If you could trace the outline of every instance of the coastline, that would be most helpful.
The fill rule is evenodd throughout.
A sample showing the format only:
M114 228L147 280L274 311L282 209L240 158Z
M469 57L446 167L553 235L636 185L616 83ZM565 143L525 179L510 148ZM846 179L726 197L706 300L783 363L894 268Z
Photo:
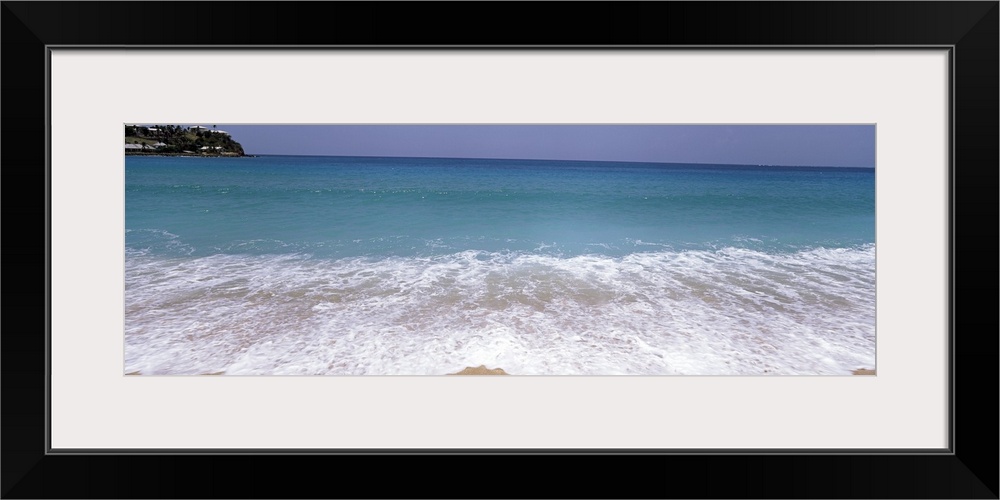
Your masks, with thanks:
M252 155L246 154L242 155L234 154L198 154L176 153L156 153L130 152L126 151L125 156L161 157L182 157L197 158L216 157L239 158L246 158L257 157L257 155Z

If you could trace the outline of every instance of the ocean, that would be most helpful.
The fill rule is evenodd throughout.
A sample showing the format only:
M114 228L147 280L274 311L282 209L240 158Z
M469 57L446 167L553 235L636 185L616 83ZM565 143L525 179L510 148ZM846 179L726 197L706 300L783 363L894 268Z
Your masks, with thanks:
M857 368L875 368L875 169L525 160L283 156L221 158L125 157L125 373L148 375L442 375L481 365L519 375L848 375Z

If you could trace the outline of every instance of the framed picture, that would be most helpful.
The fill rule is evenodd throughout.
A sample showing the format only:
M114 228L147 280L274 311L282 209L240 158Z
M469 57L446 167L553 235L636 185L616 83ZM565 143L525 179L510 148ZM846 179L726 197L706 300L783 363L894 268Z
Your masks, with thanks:
M417 29L404 20L441 13L514 20L527 40L553 26L543 15L526 18L514 3L497 15L488 5L267 3L131 4L4 2L6 142L33 146L3 149L9 186L45 185L45 235L6 246L11 256L43 255L46 273L38 291L8 300L8 310L36 311L45 326L4 337L5 454L3 496L301 496L297 486L266 479L239 485L240 463L285 470L310 460L370 468L376 458L406 478L413 459L442 460L484 482L491 474L465 470L471 455L492 455L498 463L535 463L543 456L578 464L586 454L594 484L549 483L565 495L735 497L997 497L996 432L971 422L996 420L996 403L955 385L962 380L995 380L996 337L962 332L992 331L996 318L956 304L960 289L981 293L987 272L956 274L975 249L992 248L996 235L958 231L957 218L994 228L997 162L997 3L678 3L574 6L574 13L608 26L608 9L630 25L612 40L567 32L564 43L523 46L497 28L470 31L435 19ZM304 228L292 244L354 243L321 260L287 264L276 250L243 250L281 241L328 199L298 204L265 235L239 234L238 218L224 218L199 245L221 249L204 256L171 254L208 227L208 218L190 222L191 233L143 235L164 214L136 191L187 186L184 175L224 175L217 165L254 159L222 158L242 136L277 135L292 127L356 136L350 148L317 153L345 156L489 156L427 148L433 140L452 147L503 137L525 149L524 129L552 144L562 133L593 134L593 151L609 152L611 130L685 131L689 150L737 151L746 130L783 130L784 152L822 148L798 132L858 130L871 140L838 143L823 154L833 164L848 167L846 149L864 158L874 192L842 195L874 202L873 227L843 236L853 244L828 243L844 228L811 218L782 225L813 250L775 253L753 233L703 224L670 245L739 237L720 246L742 257L724 265L743 270L762 259L775 259L752 276L821 272L833 283L862 283L830 297L871 296L857 309L811 309L826 327L784 319L780 304L762 305L760 322L739 303L722 304L697 320L718 335L658 345L641 336L604 338L627 345L602 358L589 350L567 355L595 322L610 332L644 313L612 317L582 306L602 293L558 296L555 316L524 316L526 329L558 339L550 354L532 344L533 359L480 349L513 374L509 377L446 377L476 360L458 346L472 339L447 335L406 349L364 334L440 326L452 311L438 302L391 302L399 314L370 311L391 301L339 297L251 317L255 302L225 302L229 280L214 287L212 300L186 298L192 283L219 278L305 284L276 276L325 281L363 274L393 275L419 259L530 257L530 270L505 259L501 268L531 281L582 255L604 270L624 262L614 224L591 224L586 241L567 239L550 255L528 230L493 249L487 230L473 249L454 245L471 234L415 234L450 250L408 254L413 242L376 243L384 234L349 235L315 239ZM254 319L255 347L230 358L224 341L183 325L235 315L230 334ZM678 292L653 277L695 267L702 248L671 249L670 259L687 258L679 268L651 268L627 278L645 297ZM281 334L304 329L294 318L368 326L339 340L349 351ZM739 322L827 331L829 336L734 341ZM275 215L275 181L253 180L257 222ZM424 494L412 481L392 481L368 491L380 497ZM235 209L182 193L169 203L206 212ZM419 353L446 346L457 364L427 367ZM617 465L644 472L634 488L599 470ZM500 267L444 262L463 272L487 269L469 284L487 283ZM376 149L357 149L374 126L389 137ZM842 185L821 185L808 205L813 209ZM174 168L171 179L142 177L141 168ZM650 318L662 318L675 299L652 303ZM354 268L337 269L352 250L367 257ZM408 227L419 227L417 199L408 199ZM675 151L653 162L700 163ZM314 368L333 353L355 364ZM772 162L746 153L745 160L702 160L716 164ZM590 155L547 160L643 161ZM498 496L522 496L521 485L499 485ZM321 306L341 303L353 312L330 316ZM33 198L7 205L9 215L39 202ZM544 328L552 318L568 331L565 339ZM706 273L709 284L747 277ZM748 356L758 343L783 354ZM778 214L784 220L809 211L802 205ZM240 182L270 174L243 168ZM405 139L418 144L408 153L392 153ZM678 307L674 315L694 321L696 310ZM670 363L633 363L657 353ZM420 139L415 129L438 131L438 139ZM450 280L451 294L476 294ZM227 486L202 491L197 478ZM451 214L429 226L458 225ZM377 213L368 204L345 217ZM863 330L861 348L844 340ZM482 200L456 210L474 214ZM759 151L769 139L750 134ZM421 324L417 312L438 311ZM695 30L692 19L715 19ZM171 480L157 480L167 463ZM505 227L499 219L477 228Z

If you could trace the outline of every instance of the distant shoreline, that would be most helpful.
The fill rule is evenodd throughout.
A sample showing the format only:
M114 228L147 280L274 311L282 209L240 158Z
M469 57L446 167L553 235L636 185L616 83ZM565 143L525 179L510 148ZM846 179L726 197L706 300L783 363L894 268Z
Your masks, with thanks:
M234 158L238 158L257 157L257 155L243 154L245 155L227 154L209 154L187 153L156 153L134 152L126 152L125 156L137 156L160 157L179 157L200 158L211 157Z

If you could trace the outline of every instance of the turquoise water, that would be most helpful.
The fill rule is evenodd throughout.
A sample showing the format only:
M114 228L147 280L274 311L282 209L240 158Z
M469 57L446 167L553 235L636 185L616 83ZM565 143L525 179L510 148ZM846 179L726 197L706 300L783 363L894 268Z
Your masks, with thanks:
M127 157L125 167L126 313L126 371L153 374L441 374L483 364L522 374L842 374L874 364L875 175L872 169L501 160L266 156L251 158Z
M128 158L126 171L127 247L168 255L309 253L315 257L436 255L466 250L497 251L526 251L565 256L593 253L620 256L654 247L673 250L722 248L729 246L767 251L787 251L813 247L846 248L874 242L874 170L862 169L769 168L591 162L303 157L212 158Z

